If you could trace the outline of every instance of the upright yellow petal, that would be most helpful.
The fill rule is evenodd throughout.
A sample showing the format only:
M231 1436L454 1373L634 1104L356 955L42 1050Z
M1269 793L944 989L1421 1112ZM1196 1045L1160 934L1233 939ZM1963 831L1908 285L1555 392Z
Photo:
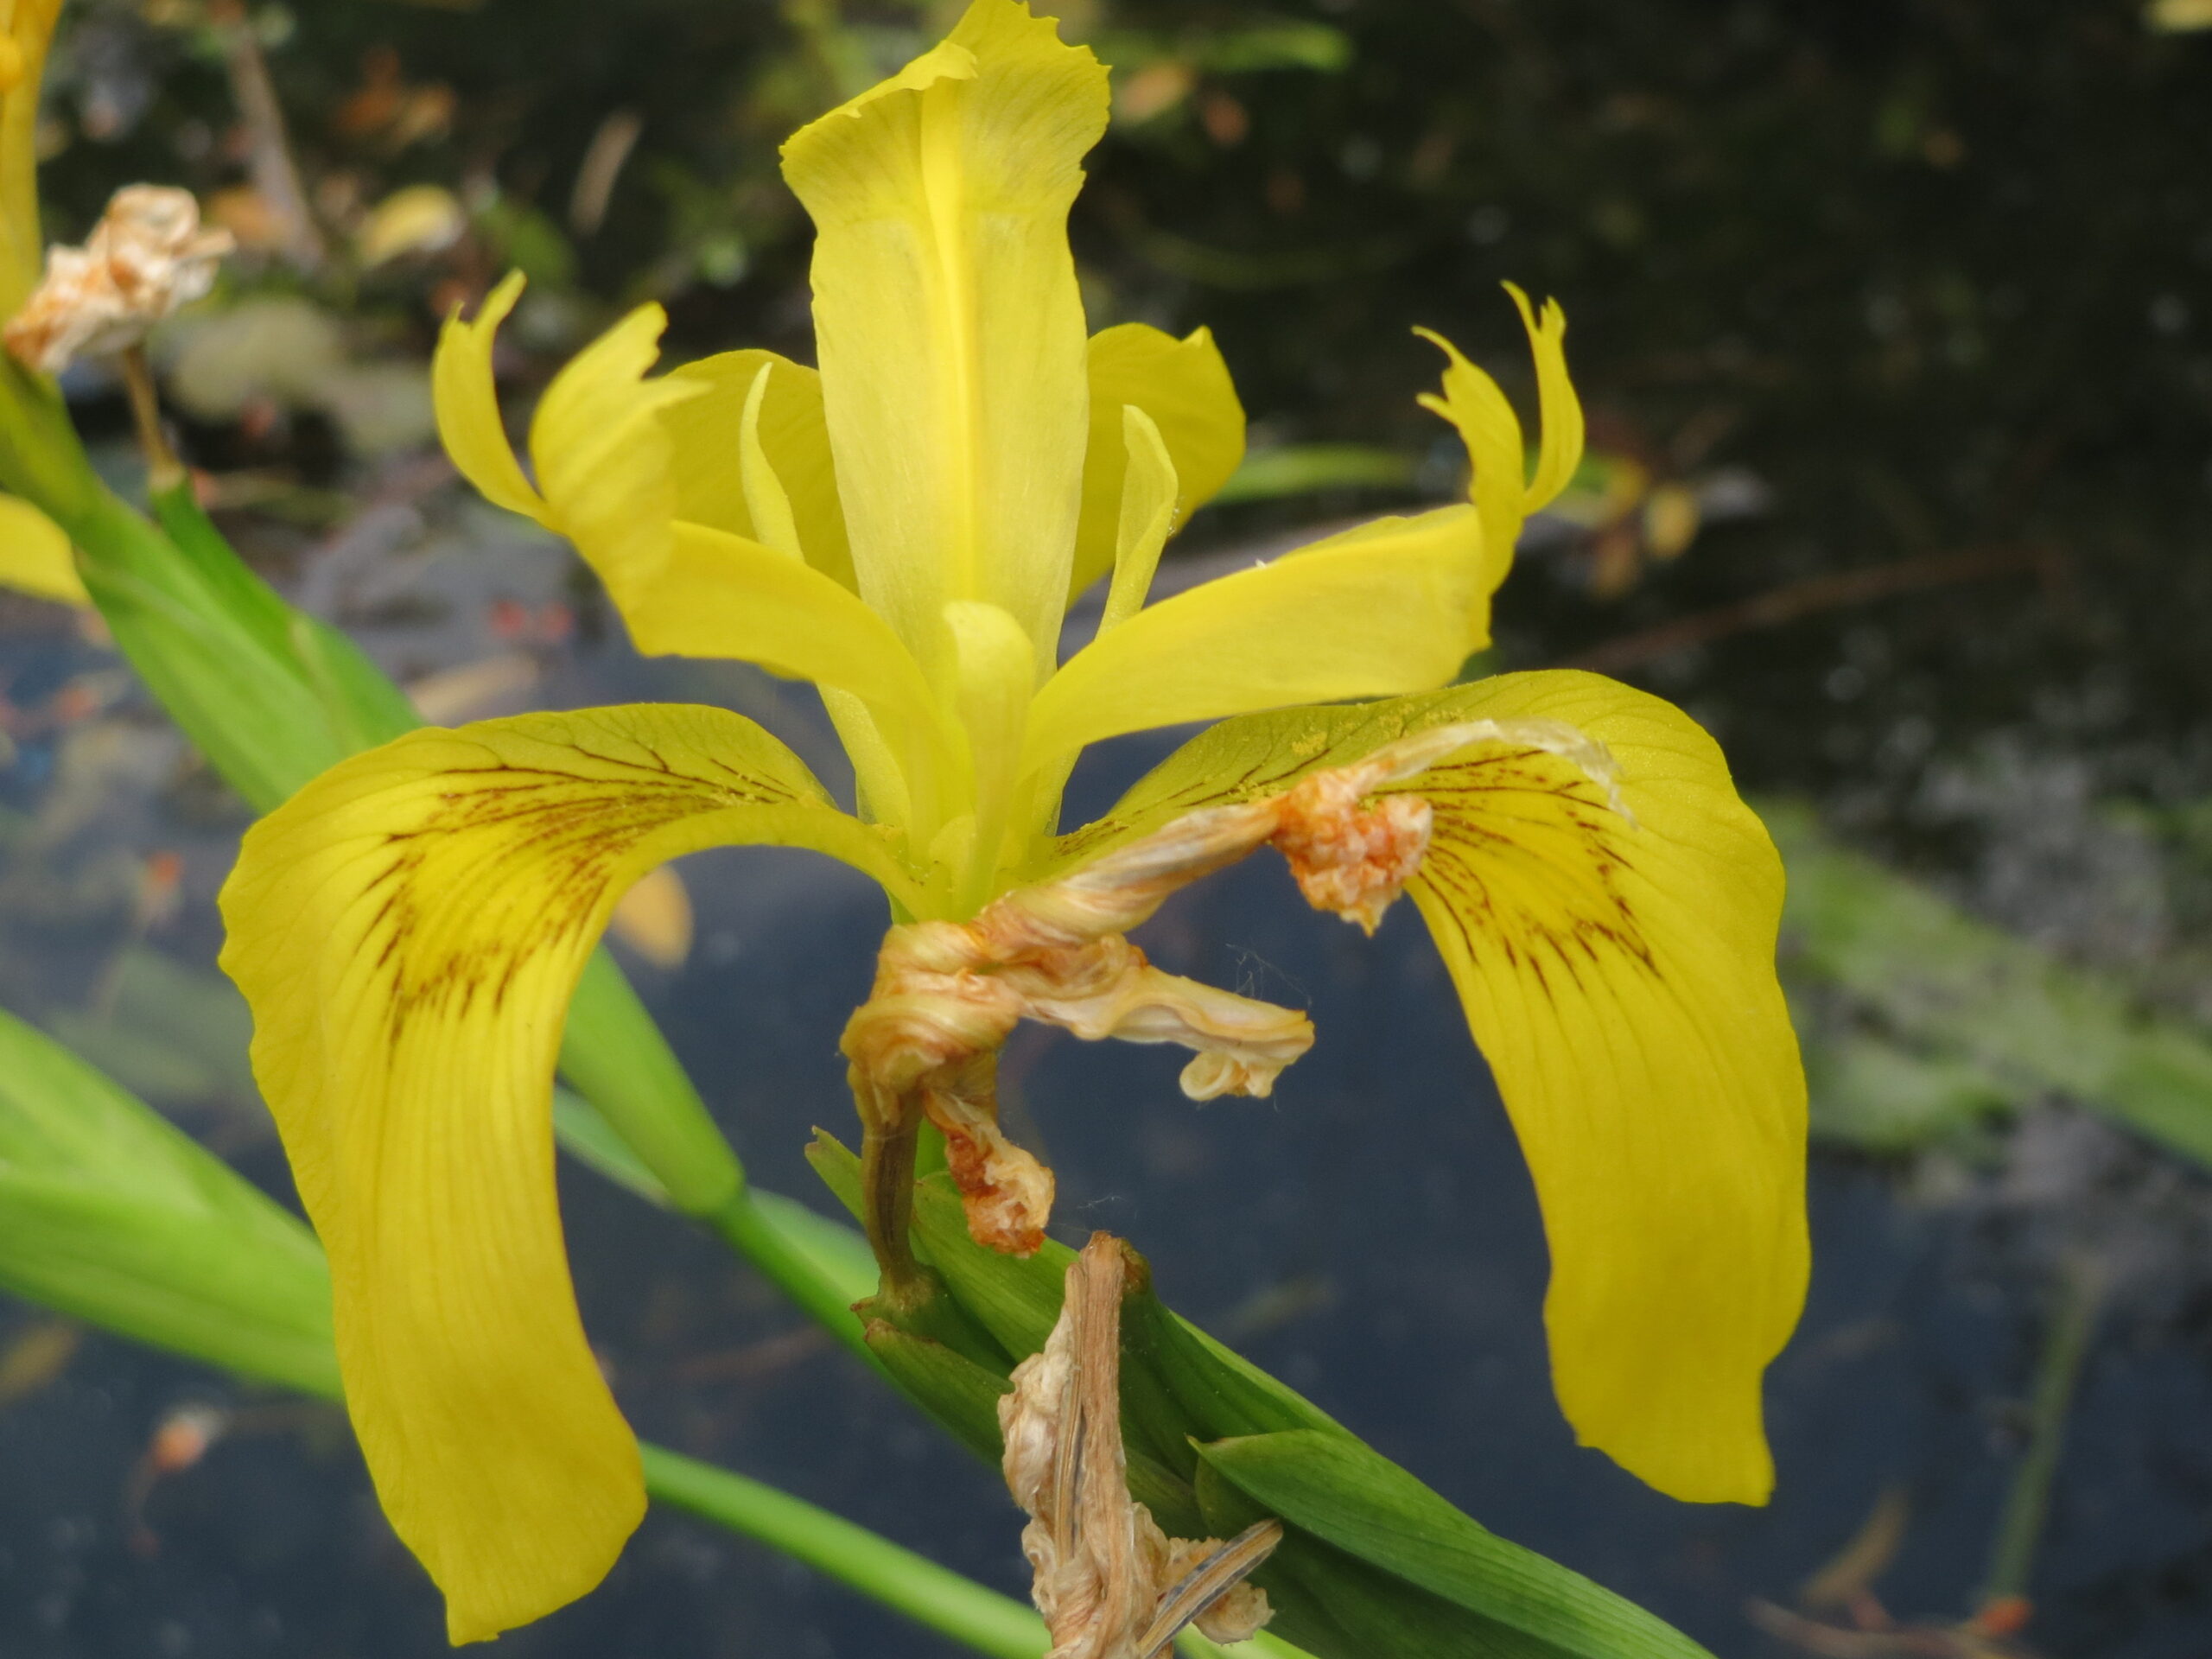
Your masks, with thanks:
M969 746L976 817L969 841L967 899L978 905L988 897L988 877L997 868L1001 841L1007 829L1022 752L1022 735L1034 679L1033 648L1014 619L1001 608L978 601L956 601L948 604L946 622L956 647L960 723Z
M1452 342L1433 331L1416 328L1415 333L1443 350L1447 359L1442 396L1421 394L1419 404L1451 422L1459 431L1472 466L1470 496L1480 514L1487 543L1510 550L1516 543L1525 516L1524 449L1522 427L1509 399L1492 378L1468 360Z
M1433 839L1410 890L1436 938L1519 1136L1537 1187L1553 1262L1546 1312L1557 1396L1580 1437L1662 1491L1686 1500L1764 1502L1773 1478L1761 1419L1761 1375L1796 1325L1807 1281L1804 1079L1774 966L1783 872L1764 828L1736 795L1717 746L1683 714L1662 701L1591 674L1554 671L1513 675L1395 702L1255 715L1212 728L1161 765L1098 823L1061 840L1056 863L1096 856L1178 811L1281 791L1313 768L1344 764L1394 739L1443 724L1492 720L1506 732L1401 786L1433 804ZM1618 804L1554 741L1513 741L1513 728L1580 734L1605 747L1618 772Z
M433 361L433 397L441 440L454 466L483 496L495 505L545 524L547 505L524 475L507 437L498 401L493 360L496 333L519 298L526 280L519 270L510 274L482 302L474 318L465 321L456 309L443 324Z
M1446 682L1488 638L1469 618L1487 615L1480 526L1475 511L1462 505L1409 518L1380 519L1253 569L1223 577L1138 612L1071 658L1039 692L1030 715L1025 772L1049 766L1083 747L1118 734L1297 703L1425 689Z
M36 178L37 151L36 131L43 67L62 0L0 0L0 52L6 52L10 72L0 86L0 321L14 316L39 280L43 261Z
M719 709L653 706L537 715L411 734L334 767L251 830L221 899L229 937L222 961L254 1008L254 1071L278 1124L306 1207L330 1255L339 1353L348 1407L385 1512L446 1594L452 1639L476 1641L539 1617L593 1587L614 1560L645 1504L635 1445L585 1341L569 1276L556 1200L550 1114L553 1071L570 993L614 905L631 881L667 858L710 845L766 842L817 847L896 885L904 879L874 834L835 810L797 758L750 721Z
M1088 401L1084 321L1064 225L1082 176L1080 160L1105 128L1107 75L1088 51L1059 44L1053 23L1013 0L976 0L948 40L883 85L804 128L784 146L784 174L818 228L811 277L826 417L860 592L890 620L935 680L949 685L953 668L943 607L954 599L991 602L1015 616L1043 668L1052 661L1068 585L1080 496Z
M1525 511L1533 512L1548 505L1567 488L1579 467L1585 449L1584 415L1567 368L1563 346L1567 326L1562 308L1555 299L1546 300L1539 319L1522 289L1510 283L1505 285L1516 307L1530 340L1538 381L1541 430L1536 467L1528 486Z
M1559 496L1580 463L1585 439L1583 414L1567 368L1564 353L1565 317L1556 301L1547 301L1539 317L1521 289L1507 283L1529 338L1538 382L1541 428L1534 476L1524 482L1527 464L1522 428L1510 402L1492 378L1468 360L1448 340L1426 328L1414 331L1446 353L1442 397L1424 393L1418 403L1451 422L1459 432L1472 463L1471 498L1482 516L1485 536L1501 581L1526 517Z
M855 587L852 563L823 416L820 378L817 372L765 350L723 353L672 369L669 380L705 385L706 393L664 410L662 418L675 443L671 462L677 488L677 518L755 540L763 540L747 506L739 457L747 404L763 368L771 372L757 417L757 438L790 506L801 550L808 562L848 588Z
M17 497L0 495L0 585L65 604L87 608L92 603L78 570L68 535L33 505Z
M925 848L938 827L939 809L960 790L966 773L958 739L943 716L939 701L900 639L877 613L823 572L755 541L681 522L672 527L673 552L656 580L632 591L623 607L637 649L645 653L741 658L849 696L865 709L902 774L895 788L880 776L868 779L873 809L887 817L899 804L899 821ZM873 766L875 760L864 750L855 756L856 766Z
M1124 405L1141 408L1157 427L1179 480L1175 519L1177 528L1220 489L1243 459L1246 420L1225 364L1208 330L1202 327L1181 340L1146 324L1125 324L1104 330L1089 340L1090 431L1084 470L1082 515L1077 534L1070 595L1083 590L1114 565L1124 472L1128 454L1120 415Z
M677 494L673 468L674 442L664 416L670 409L705 394L705 386L672 376L649 382L643 378L657 359L666 315L658 305L645 305L629 314L574 358L548 385L531 423L530 450L550 525L572 541L626 613L632 602L656 585L672 552Z
M1102 613L1098 632L1103 633L1134 616L1144 606L1166 539L1173 532L1179 517L1179 477L1160 429L1144 410L1131 404L1121 410L1126 457L1112 582Z

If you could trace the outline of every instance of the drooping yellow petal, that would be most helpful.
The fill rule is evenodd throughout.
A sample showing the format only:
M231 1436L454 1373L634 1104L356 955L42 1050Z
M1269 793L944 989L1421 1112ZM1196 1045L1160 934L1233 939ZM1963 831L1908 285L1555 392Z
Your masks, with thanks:
M1258 568L1223 577L1140 611L1071 658L1039 692L1031 714L1025 772L1047 766L1086 745L1119 734L1295 703L1426 689L1450 680L1468 655L1487 641L1481 530L1476 512L1462 505L1413 517L1382 518Z
M1159 427L1143 410L1131 404L1121 410L1126 454L1112 581L1102 613L1098 632L1105 632L1136 613L1145 602L1166 542L1175 526L1179 511L1179 474Z
M1470 494L1482 516L1485 536L1502 578L1526 517L1559 496L1580 466L1584 447L1584 416L1567 369L1563 345L1567 321L1556 301L1546 301L1540 319L1520 289L1507 283L1529 338L1537 374L1541 427L1534 476L1524 482L1527 463L1521 424L1501 387L1442 336L1425 328L1414 331L1446 353L1442 397L1425 393L1416 401L1454 424L1468 450L1473 474Z
M0 494L0 585L65 604L87 608L92 604L78 570L67 534L31 503L16 497Z
M1402 786L1433 803L1433 840L1411 890L1438 943L1522 1141L1541 1201L1554 1268L1546 1312L1558 1398L1579 1436L1662 1491L1688 1500L1764 1502L1772 1480L1759 1403L1762 1372L1796 1323L1806 1282L1803 1074L1773 966L1783 873L1764 827L1736 796L1717 746L1685 715L1663 702L1591 674L1559 671L1514 675L1390 702L1257 715L1216 726L1164 762L1099 823L1061 841L1058 863L1095 856L1176 812L1279 791L1313 768L1343 764L1406 734L1461 721L1554 722L1605 745L1616 766L1622 814L1580 766L1532 742L1482 743Z
M8 73L0 88L0 321L13 316L38 283L43 262L36 178L38 115L43 67L62 0L10 0L0 16L0 52L5 52Z
M498 402L493 360L496 333L519 298L526 280L518 270L509 275L482 302L474 319L464 320L456 309L443 324L433 361L433 397L441 440L455 467L486 499L512 512L546 523L547 505L524 475L507 437Z
M642 653L741 658L852 696L868 711L903 776L895 791L880 777L870 781L872 807L884 814L894 793L908 800L911 817L898 820L925 845L936 829L938 810L966 774L937 698L905 645L885 620L850 591L813 567L747 538L679 521L671 527L672 551L657 579L632 591L622 607L633 639Z
M671 461L677 489L677 518L764 542L747 503L740 456L745 409L762 370L771 371L755 423L758 442L784 493L801 550L808 562L848 588L854 586L851 558L823 412L820 377L816 371L765 350L744 350L718 354L674 368L668 379L707 386L706 393L667 409L661 416L675 443Z
M526 716L405 736L328 771L251 831L221 900L230 938L222 961L253 1006L255 1073L278 1123L304 1204L331 1256L337 1340L348 1407L386 1515L446 1593L452 1638L476 1641L541 1616L597 1584L639 1519L645 1503L634 1443L585 1341L569 1278L554 1189L550 1090L569 998L611 910L629 882L666 859L709 845L765 842L817 847L896 887L905 879L875 834L835 810L797 758L750 721L719 709L650 706Z
M954 599L995 603L1021 623L1041 666L1052 662L1068 584L1079 501L1088 404L1082 309L1065 233L1066 213L1082 179L1080 159L1104 130L1108 76L1087 50L1062 46L1052 22L1012 0L976 0L946 41L888 81L800 130L783 148L785 175L819 230L811 270L825 411L860 592L891 620L935 680L948 683L952 670L943 607Z
M1224 362L1208 330L1202 327L1181 340L1145 324L1125 324L1104 330L1089 340L1090 433L1084 468L1082 512L1070 595L1081 591L1114 566L1123 476L1128 454L1120 416L1123 406L1138 406L1155 423L1178 478L1175 522L1177 528L1219 490L1242 461L1245 445L1245 416Z

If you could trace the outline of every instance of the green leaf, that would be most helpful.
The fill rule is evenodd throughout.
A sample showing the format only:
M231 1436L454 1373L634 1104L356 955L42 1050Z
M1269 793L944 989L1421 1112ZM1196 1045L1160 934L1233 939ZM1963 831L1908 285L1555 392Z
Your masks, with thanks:
M1819 1025L1809 1027L1815 1122L1840 1133L1871 1127L1872 1141L1907 1128L1891 1115L1869 1119L1864 1103L1869 1082L1904 1090L1888 1101L1898 1108L1917 1098L1934 1127L1971 1109L2059 1092L2205 1166L2212 1167L2212 1043L2183 1022L2145 1014L2123 985L2060 961L2031 943L1972 917L1936 892L1827 838L1808 808L1788 802L1761 802L1758 808L1783 856L1789 877L1783 922L1783 970L1794 988L1838 1001L1860 1033L1825 1042ZM1875 1061L1865 1051L1877 1043L1892 1052Z
M1250 452L1213 499L1216 505L1278 499L1322 492L1357 488L1404 490L1413 484L1419 470L1415 460L1397 452L1364 445L1345 443L1291 445Z
M320 1248L304 1224L157 1115L30 1026L0 1012L0 1286L41 1304L246 1375L331 1397L339 1391L331 1336L327 1273Z
M1488 1531L1409 1474L1338 1432L1308 1429L1260 1434L1200 1446L1198 1456L1264 1510L1356 1559L1380 1568L1479 1618L1484 1630L1469 1626L1465 1644L1439 1651L1544 1654L1608 1659L1709 1659L1705 1650L1658 1619L1572 1571Z
M933 1340L910 1333L882 1319L870 1319L865 1330L868 1345L886 1374L969 1450L986 1461L996 1463L1003 1451L996 1406L1009 1387L1006 1377Z
M105 1188L89 1178L48 1175L0 1164L0 1287L28 1300L159 1347L186 1354L245 1376L332 1399L340 1393L330 1324L328 1276L319 1248L302 1225L283 1239L207 1209L152 1202Z

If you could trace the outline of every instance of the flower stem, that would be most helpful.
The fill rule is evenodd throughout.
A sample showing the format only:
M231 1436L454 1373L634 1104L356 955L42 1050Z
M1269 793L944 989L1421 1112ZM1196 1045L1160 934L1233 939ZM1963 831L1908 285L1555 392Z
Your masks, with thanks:
M187 480L186 470L168 442L162 422L156 385L143 344L132 344L119 353L118 359L141 451L148 467L148 490L156 493L172 490Z
M2061 1263L2055 1301L2044 1334L2031 1397L2030 1441L2008 1491L1981 1598L1984 1607L2026 1594L2035 1551L2047 1516L2050 1491L2063 1445L2065 1426L2106 1293L2107 1275L2102 1264L2088 1256L2075 1256Z
M641 1447L648 1490L657 1500L757 1540L860 1592L909 1618L998 1659L1038 1659L1048 1644L1043 1621L1033 1610L801 1499L738 1475L650 1445Z

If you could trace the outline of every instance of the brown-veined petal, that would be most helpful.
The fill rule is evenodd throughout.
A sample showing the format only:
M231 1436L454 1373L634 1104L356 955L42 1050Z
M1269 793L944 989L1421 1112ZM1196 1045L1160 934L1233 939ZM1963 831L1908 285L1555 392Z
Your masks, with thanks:
M1194 807L1275 793L1316 768L1342 765L1407 734L1472 720L1571 728L1611 751L1624 815L1578 764L1534 743L1480 743L1402 785L1433 804L1433 842L1410 890L1430 925L1523 1146L1542 1208L1554 1264L1546 1314L1558 1398L1578 1434L1664 1492L1694 1501L1764 1502L1773 1478L1759 1406L1762 1372L1795 1327L1806 1286L1804 1078L1773 965L1783 872L1764 827L1738 798L1713 741L1671 704L1592 674L1552 671L1514 675L1382 703L1266 714L1222 723L1171 756L1098 823L1061 841L1059 862L1090 858Z
M716 709L645 706L524 716L408 735L333 767L251 830L221 900L229 937L222 962L253 1007L255 1075L277 1122L304 1203L331 1257L337 1338L349 1409L387 1516L445 1592L453 1639L478 1640L541 1616L594 1586L618 1554L644 1507L635 1446L586 1342L570 1285L556 1200L549 1103L569 997L613 906L632 880L667 859L710 845L772 843L811 847L854 864L899 893L909 884L880 835L836 810L798 759L749 721Z

